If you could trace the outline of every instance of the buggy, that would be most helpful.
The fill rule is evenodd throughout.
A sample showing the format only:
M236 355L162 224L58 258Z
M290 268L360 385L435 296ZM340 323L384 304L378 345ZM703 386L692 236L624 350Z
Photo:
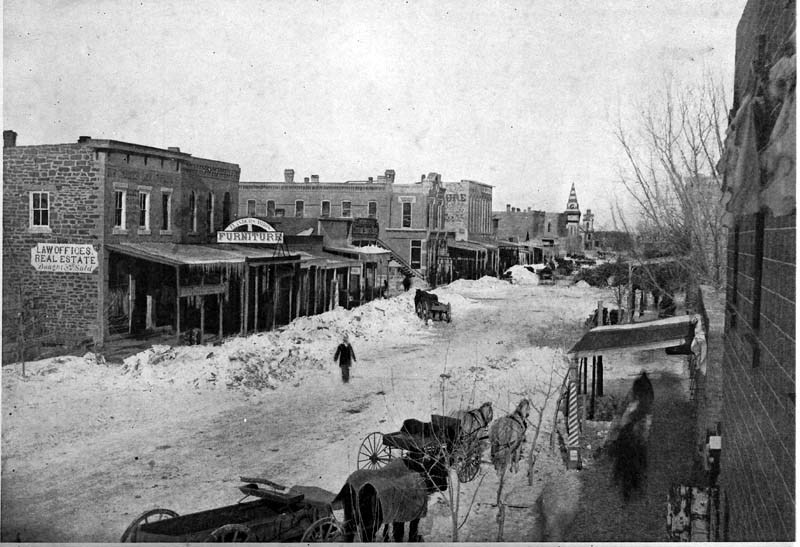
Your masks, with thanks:
M449 303L439 302L437 294L417 289L414 300L416 314L425 321L432 319L444 320L450 323L451 319L451 307Z
M123 533L120 542L275 542L326 541L335 531L331 527L319 524L333 515L335 494L317 487L297 486L288 488L267 479L240 477L245 484L238 488L245 496L235 504L180 516L175 511L160 508L147 511L135 519ZM243 502L250 497L259 498L254 501Z
M371 433L362 441L357 458L357 468L362 469L380 469L399 456L415 461L421 462L428 458L455 468L460 482L470 482L477 476L480 466L484 443L486 437L484 428L473 431L463 431L460 419L441 415L431 415L431 422L424 422L414 419L408 419L404 421L400 431L386 434L375 432Z

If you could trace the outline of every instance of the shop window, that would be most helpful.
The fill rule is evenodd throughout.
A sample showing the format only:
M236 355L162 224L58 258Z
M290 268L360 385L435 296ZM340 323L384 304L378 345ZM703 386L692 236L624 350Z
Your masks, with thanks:
M304 201L302 200L296 200L295 203L295 217L298 218L303 218L304 214Z
M412 224L412 204L409 202L402 202L402 228L411 228Z
M30 207L29 205L30 214L29 223L31 228L49 228L49 202L49 192L30 192Z
M342 217L351 217L351 201L342 201Z
M410 262L411 268L415 269L419 269L421 266L421 260L422 240L411 240L410 245Z
M114 195L115 199L114 220L114 228L122 229L124 230L126 226L126 202L127 192L124 190L115 190Z
M330 201L325 200L321 202L321 217L329 217L330 215L331 205Z
M138 226L140 232L148 232L150 229L150 191L140 190L138 195L139 199L139 219Z
M275 201L273 200L268 200L267 203L266 210L267 216L276 216L276 212Z
M206 223L207 229L210 234L214 232L213 218L214 220L214 210L215 200L213 192L209 192L207 197L206 210Z
M255 216L256 210L256 200L254 199L248 199L247 202L247 217L251 217Z
M369 201L368 204L368 217L371 218L377 218L377 202L375 201Z

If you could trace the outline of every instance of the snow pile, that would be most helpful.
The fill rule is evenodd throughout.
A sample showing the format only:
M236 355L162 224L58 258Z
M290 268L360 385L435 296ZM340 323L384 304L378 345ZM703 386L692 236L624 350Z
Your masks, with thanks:
M507 288L508 284L504 281L492 276L485 276L477 280L472 280L460 279L453 282L448 285L448 289L452 291L463 292L467 292L484 291L488 289L503 288Z
M530 270L526 266L520 265L514 265L506 271L511 274L512 283L523 285L539 285L539 279L538 275Z
M590 288L590 285L584 280L579 280L575 285L575 287L580 288Z

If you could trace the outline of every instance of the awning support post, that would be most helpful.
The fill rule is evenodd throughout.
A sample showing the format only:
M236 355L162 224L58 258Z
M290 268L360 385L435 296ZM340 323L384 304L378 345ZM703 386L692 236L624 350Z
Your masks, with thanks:
M597 397L604 397L603 382L603 356L598 354L597 359Z
M595 416L596 390L596 358L594 355L592 358L592 372L591 395L590 400L589 419L594 420Z
M176 280L176 334L178 345L180 342L180 283L179 266L176 266L175 268L176 276L175 274Z
M218 294L219 316L218 333L219 340L221 343L223 336L223 294Z

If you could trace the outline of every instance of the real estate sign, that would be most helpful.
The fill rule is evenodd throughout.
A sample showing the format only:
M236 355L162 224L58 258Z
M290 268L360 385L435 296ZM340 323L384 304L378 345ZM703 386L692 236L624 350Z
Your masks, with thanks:
M92 273L98 267L98 254L92 245L86 244L37 243L35 247L31 248L31 264L38 271L85 273Z

